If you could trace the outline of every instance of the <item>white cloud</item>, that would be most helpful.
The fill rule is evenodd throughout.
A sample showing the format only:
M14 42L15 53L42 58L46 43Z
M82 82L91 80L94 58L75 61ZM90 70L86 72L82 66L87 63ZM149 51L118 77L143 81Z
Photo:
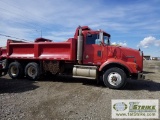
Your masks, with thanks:
M146 37L141 41L140 42L137 46L138 47L148 48L148 47L153 45L156 46L160 46L160 40L159 40L152 36L148 36L150 37Z
M122 46L127 46L127 43L125 41L124 43L120 42L119 44Z
M107 6L107 7L100 2L94 1L77 1L79 2L61 0L47 1L43 0L39 1L35 0L33 1L27 0L15 2L17 0L13 1L3 0L3 1L0 6L4 9L9 8L11 8L6 11L1 11L3 16L2 15L3 19L8 19L6 20L12 19L13 22L20 21L25 23L26 22L34 22L39 23L45 25L50 24L54 25L55 24L70 27L74 27L76 26L85 24L86 25L92 25L95 27L101 27L109 29L121 31L130 27L134 27L137 22L133 24L127 24L124 22L124 18L132 19L131 22L135 20L134 16L136 15L136 20L138 15L137 13L139 12L143 13L147 12L141 8L151 8L146 5L142 4L136 5L136 9L135 10L135 6L130 5L126 5L129 7L120 6L116 6L116 4L114 8L113 7ZM115 22L115 20L119 20L122 22ZM83 9L82 9L78 6L83 6ZM145 23L144 26L148 26Z
M0 36L0 47L3 47L7 45L7 41L6 37Z
M118 45L126 47L127 45L127 43L125 42L114 42L110 44L114 45Z
M160 40L156 40L158 41L155 41L155 46L160 46Z

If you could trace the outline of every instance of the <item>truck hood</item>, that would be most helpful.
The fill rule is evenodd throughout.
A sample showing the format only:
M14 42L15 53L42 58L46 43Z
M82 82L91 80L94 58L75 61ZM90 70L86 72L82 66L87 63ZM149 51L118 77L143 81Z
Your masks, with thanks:
M118 46L109 46L108 49L108 57L113 57L117 59L121 59L126 62L135 62L137 65L137 70L139 71L143 71L143 56L142 51L141 51L134 49L126 47Z

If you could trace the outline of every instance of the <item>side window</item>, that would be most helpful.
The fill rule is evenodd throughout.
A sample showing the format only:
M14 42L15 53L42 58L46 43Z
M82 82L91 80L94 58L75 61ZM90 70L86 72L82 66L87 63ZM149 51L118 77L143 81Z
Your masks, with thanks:
M87 35L86 42L86 44L100 44L101 43L99 37L99 35L95 34L89 35L91 34Z

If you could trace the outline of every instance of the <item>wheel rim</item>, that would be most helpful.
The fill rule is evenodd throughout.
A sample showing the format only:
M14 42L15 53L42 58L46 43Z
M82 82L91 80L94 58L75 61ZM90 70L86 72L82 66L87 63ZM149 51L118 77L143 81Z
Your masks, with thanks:
M18 68L16 66L12 66L10 70L10 71L12 75L12 76L16 76L18 72Z
M35 76L36 72L36 69L32 66L31 65L28 69L28 75L31 77Z
M122 78L120 74L116 72L113 72L109 74L108 77L108 81L111 85L116 86L117 86L122 82Z

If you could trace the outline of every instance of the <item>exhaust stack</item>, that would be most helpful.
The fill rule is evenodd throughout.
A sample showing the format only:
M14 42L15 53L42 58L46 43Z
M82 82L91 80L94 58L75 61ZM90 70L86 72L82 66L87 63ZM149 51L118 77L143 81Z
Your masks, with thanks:
M83 28L79 27L79 31L77 43L77 59L79 64L82 64L82 60L83 46L83 40L82 29Z

